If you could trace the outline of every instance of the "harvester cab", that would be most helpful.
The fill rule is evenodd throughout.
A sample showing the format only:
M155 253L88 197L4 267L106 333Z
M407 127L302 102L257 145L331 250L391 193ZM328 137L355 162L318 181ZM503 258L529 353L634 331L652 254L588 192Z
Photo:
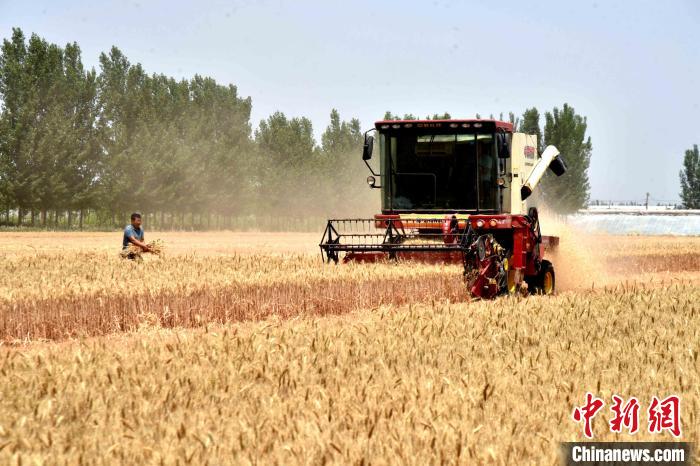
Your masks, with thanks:
M513 132L512 123L494 120L472 119L471 120L379 121L365 136L362 158L370 171L367 181L369 187L381 190L381 213L370 219L332 219L328 221L320 246L326 261L353 261L371 262L388 258L440 262L462 262L469 292L476 297L489 298L526 289L530 292L551 294L556 286L553 265L544 258L545 251L556 247L559 238L541 235L536 207L527 207L528 200L548 168L560 177L567 169L556 148L550 145L539 155L536 136ZM378 159L378 171L372 167L372 158Z

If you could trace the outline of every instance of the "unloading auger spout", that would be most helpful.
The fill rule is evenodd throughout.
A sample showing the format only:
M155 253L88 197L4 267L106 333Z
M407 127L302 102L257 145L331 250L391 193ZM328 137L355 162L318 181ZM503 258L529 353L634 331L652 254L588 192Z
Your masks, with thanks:
M560 154L558 150L555 146L549 145L546 148L530 174L521 189L521 196L522 200L526 200L532 193L534 189L539 183L545 172L549 167L557 176L561 176L566 170L566 166L562 158L559 157Z

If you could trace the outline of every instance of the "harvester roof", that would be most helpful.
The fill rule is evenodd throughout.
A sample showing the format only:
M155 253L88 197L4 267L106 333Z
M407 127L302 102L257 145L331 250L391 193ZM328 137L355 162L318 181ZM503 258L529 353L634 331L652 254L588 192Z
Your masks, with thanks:
M414 128L427 129L433 128L438 129L450 129L454 130L459 128L472 129L479 129L483 131L494 131L499 130L505 132L512 133L513 129L513 123L490 119L447 119L443 120L381 120L374 123L377 130L416 129Z

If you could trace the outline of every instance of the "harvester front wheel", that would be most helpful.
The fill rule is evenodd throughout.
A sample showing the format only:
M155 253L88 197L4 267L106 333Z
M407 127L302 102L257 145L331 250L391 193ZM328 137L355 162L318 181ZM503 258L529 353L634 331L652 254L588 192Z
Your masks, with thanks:
M553 265L549 261L543 260L539 274L528 281L528 286L533 294L539 294L550 295L554 293L556 280L554 269Z

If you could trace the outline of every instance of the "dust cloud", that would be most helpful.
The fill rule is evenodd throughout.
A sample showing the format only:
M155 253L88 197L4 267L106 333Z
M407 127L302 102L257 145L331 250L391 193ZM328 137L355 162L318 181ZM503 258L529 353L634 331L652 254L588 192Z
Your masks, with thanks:
M556 250L545 253L545 257L554 264L557 290L561 291L601 287L612 283L615 279L607 272L605 251L600 246L600 237L594 237L566 223L565 218L549 212L541 210L539 215L542 234L559 237L559 245Z

